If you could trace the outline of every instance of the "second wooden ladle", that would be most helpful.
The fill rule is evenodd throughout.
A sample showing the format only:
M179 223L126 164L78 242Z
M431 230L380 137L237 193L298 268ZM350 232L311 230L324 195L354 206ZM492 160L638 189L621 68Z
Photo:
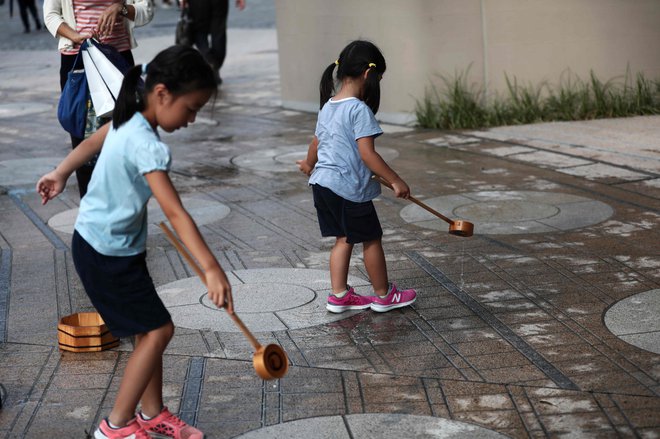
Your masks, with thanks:
M465 237L469 237L473 235L474 225L470 222L462 220L453 220L443 215L421 201L411 195L407 199L421 207L449 224L449 229L448 233L456 236ZM378 175L374 175L374 178L383 185L393 190L391 183Z
M228 313L228 314L250 342L255 350L253 357L253 365L258 376L265 380L269 380L281 378L287 374L289 362L285 352L279 345L273 344L262 346L235 313ZM205 275L195 261L182 244L165 223L161 222L159 225L166 235L169 240L187 261L205 285L206 285Z

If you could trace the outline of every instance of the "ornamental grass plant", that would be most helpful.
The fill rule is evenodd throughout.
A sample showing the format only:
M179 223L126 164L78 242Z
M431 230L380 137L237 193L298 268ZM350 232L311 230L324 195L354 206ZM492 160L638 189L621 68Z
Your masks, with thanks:
M625 76L602 82L592 70L587 81L569 73L563 74L557 87L545 82L538 85L524 85L506 75L506 92L502 95L487 96L482 87L468 83L469 68L463 72L458 72L452 77L440 76L440 87L434 85L427 89L423 99L417 101L415 113L420 127L440 129L471 129L554 121L569 121L660 114L660 79L648 79L641 72L633 76L628 69Z

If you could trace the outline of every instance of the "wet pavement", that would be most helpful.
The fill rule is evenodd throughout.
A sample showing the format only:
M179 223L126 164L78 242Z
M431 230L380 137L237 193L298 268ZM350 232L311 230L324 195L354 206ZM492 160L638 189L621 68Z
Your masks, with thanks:
M190 128L162 136L174 153L172 178L234 286L237 311L262 344L279 343L291 359L288 376L272 382L258 379L251 364L252 346L224 314L208 304L194 272L154 225L163 218L156 205L150 207L149 266L158 290L173 315L178 330L165 355L165 396L168 407L205 431L209 438L325 437L340 438L435 437L629 437L660 437L660 171L660 116L498 128L486 131L446 132L387 125L376 146L410 185L415 196L449 217L474 222L475 236L466 239L447 234L448 224L385 190L375 203L382 221L389 274L399 285L418 289L419 298L412 307L381 314L366 311L330 315L323 307L329 288L327 266L332 240L320 238L310 191L294 163L303 156L314 129L315 116L280 108L276 33L268 16L258 28L230 28L230 49L219 99ZM33 189L36 178L63 158L71 146L56 119L58 57L52 39L40 35L20 36L28 50L14 50L17 17L1 30L0 117L0 438L81 438L109 412L132 342L126 338L118 348L96 353L59 352L56 329L59 317L92 309L73 268L69 250L71 227L79 201L74 179L61 197L42 207ZM146 61L168 44L177 11L159 9L155 25L139 38L136 61ZM350 269L351 282L361 294L370 294L366 272L357 248Z

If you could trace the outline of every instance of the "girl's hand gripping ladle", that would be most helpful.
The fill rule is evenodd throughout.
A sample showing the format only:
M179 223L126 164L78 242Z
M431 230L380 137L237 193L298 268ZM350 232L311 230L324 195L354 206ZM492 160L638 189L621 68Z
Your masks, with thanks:
M443 215L411 195L407 199L419 206L446 222L450 224L448 233L454 235L464 237L469 237L473 235L474 224L470 222L462 220L453 220ZM387 180L375 174L373 178L388 188L393 189L392 185Z
M265 380L279 379L286 375L288 368L288 358L284 350L278 345L274 344L270 344L264 347L257 340L235 313L231 314L228 314L250 342L255 350L253 357L253 365L258 376ZM205 275L192 257L165 223L161 222L159 226L165 233L168 239L191 266L202 281L206 285Z

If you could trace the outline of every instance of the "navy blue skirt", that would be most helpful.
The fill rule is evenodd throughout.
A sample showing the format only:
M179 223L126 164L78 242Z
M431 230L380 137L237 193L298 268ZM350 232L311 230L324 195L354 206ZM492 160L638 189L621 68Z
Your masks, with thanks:
M125 337L148 332L164 325L171 321L171 316L158 295L146 265L146 252L132 256L107 256L99 253L74 230L72 242L72 254L75 267L90 300L103 319L110 332L116 337Z

